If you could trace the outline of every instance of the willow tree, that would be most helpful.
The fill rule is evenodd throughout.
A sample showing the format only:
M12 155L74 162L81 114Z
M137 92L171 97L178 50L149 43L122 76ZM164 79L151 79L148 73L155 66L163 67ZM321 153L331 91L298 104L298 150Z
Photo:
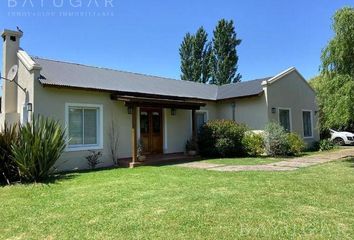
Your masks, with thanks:
M315 88L318 95L318 100L321 114L320 121L322 129L333 128L354 130L354 8L350 7L344 7L336 12L333 18L333 24L334 36L329 42L327 46L323 49L321 59L322 63L320 76L315 79L312 84Z

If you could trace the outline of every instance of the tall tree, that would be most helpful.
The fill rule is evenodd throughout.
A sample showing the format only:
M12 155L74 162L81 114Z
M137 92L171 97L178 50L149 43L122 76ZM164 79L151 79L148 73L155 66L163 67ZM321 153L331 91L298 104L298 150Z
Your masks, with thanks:
M181 79L184 80L193 81L193 58L194 40L194 36L189 33L187 33L184 38L181 44L181 46L179 50L181 61Z
M219 85L230 83L239 82L242 76L237 72L238 66L238 57L236 47L241 44L241 40L237 38L237 35L235 31L234 25L232 20L228 21L222 18L218 23L214 31L213 44L212 69L212 79L211 83Z
M323 74L348 74L354 78L354 7L344 7L336 12L333 18L333 28L335 35L333 39L331 39L328 45L322 52L321 61L322 59L322 65L321 69Z
M333 18L333 29L335 34L326 47L322 52L321 61L322 59L321 71L321 75L312 82L317 94L320 110L320 122L322 130L332 128L354 130L354 45L354 8L350 7L346 7L337 11Z
M189 33L186 34L180 48L181 66L181 80L187 80L197 82L207 83L210 79L210 66L211 50L211 46L208 42L208 35L202 26L197 31L195 35L192 35Z
M205 47L205 49L203 52L202 61L203 59L202 67L201 82L204 83L209 83L211 79L211 70L212 50L212 46L211 42L208 42Z

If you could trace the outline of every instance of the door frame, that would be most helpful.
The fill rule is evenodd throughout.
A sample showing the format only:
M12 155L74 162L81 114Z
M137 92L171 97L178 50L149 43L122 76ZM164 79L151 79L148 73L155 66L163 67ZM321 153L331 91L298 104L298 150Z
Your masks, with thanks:
M161 149L162 150L157 153L153 153L150 148L149 151L146 152L145 150L144 154L147 155L152 155L163 154L164 152L164 130L165 132L164 125L164 110L163 108L153 107L140 107L139 110L138 120L139 124L139 133L140 139L142 138L141 127L141 112L145 111L148 112L149 135L149 142L151 142L153 137L152 135L153 133L153 127L152 114L150 114L154 111L158 111L160 114L160 135L159 133L160 141L161 139L159 149Z

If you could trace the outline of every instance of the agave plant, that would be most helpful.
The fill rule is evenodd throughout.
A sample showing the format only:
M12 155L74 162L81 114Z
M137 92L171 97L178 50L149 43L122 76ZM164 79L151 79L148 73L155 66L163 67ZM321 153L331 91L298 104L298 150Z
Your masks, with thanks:
M15 181L19 181L19 172L16 163L13 161L11 147L12 145L17 143L18 131L17 124L12 125L8 125L5 123L4 127L1 133L0 134L0 183L5 183L10 184L10 183Z
M54 164L57 161L64 150L66 145L65 136L65 132L62 128L59 122L39 116L37 119L33 119L33 121L22 126L19 131L18 143L12 146L13 158L17 165L21 174L21 178L27 181L38 181L43 180L49 176L52 173Z

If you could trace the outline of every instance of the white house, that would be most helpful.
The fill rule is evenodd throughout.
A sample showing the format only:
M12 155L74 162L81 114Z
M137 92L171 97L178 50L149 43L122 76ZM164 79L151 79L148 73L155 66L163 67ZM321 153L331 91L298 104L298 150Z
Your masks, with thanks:
M67 136L70 140L66 150L57 164L61 170L81 169L88 167L84 157L88 155L87 150L100 150L103 154L104 167L112 164L110 149L112 132L117 132L119 139L118 158L131 158L134 163L136 159L137 143L140 138L144 142L145 154L168 154L184 152L185 143L205 121L215 119L228 119L247 124L251 129L262 130L269 121L277 121L286 129L297 133L309 143L320 139L317 124L317 109L314 92L307 82L295 68L290 68L272 77L219 86L184 81L83 65L79 64L32 57L20 48L21 32L4 30L2 34L3 40L3 77L13 77L14 81L3 80L1 123L26 122L31 114L48 116L60 121L67 129ZM17 74L8 72L17 70Z

